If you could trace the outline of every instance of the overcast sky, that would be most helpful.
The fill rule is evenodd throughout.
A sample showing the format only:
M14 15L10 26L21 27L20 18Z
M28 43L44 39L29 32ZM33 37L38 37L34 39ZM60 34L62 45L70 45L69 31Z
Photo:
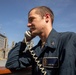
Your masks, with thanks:
M27 22L28 17L27 16L29 15L27 15L30 9L37 6L46 6L50 7L53 11L55 16L54 21L53 28L59 32L63 32L68 31L76 32L76 0L0 0L0 33L5 34L7 36L9 45L11 45L12 40L13 41L18 42L22 40L24 36L24 32L29 29L27 27L28 20ZM38 41L38 38L35 38L34 40L36 45L37 42L35 41Z

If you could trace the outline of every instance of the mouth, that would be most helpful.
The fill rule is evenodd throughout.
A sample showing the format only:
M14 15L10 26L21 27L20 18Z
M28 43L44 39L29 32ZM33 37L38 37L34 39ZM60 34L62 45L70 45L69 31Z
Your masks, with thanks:
M30 28L30 30L31 32L35 30L35 28Z

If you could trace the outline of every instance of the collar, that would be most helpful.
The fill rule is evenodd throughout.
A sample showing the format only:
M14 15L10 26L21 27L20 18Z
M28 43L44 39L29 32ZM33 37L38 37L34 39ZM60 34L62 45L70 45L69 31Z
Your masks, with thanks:
M58 38L59 40L59 33L55 30L53 28L48 37L45 45L52 48L57 48Z
M53 28L49 35L46 41L45 46L46 47L55 48L53 49L57 48L58 38L59 40L59 33L55 30ZM39 42L39 45L41 45L41 39Z

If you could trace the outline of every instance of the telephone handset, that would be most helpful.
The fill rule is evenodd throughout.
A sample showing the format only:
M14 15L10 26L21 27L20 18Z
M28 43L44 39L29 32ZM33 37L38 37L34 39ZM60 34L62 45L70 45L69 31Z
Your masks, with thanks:
M33 39L35 37L33 36L32 36L31 32L29 30L25 32L26 41L29 41Z
M35 37L35 36L31 34L31 32L29 30L25 32L23 41L21 42L28 43Z

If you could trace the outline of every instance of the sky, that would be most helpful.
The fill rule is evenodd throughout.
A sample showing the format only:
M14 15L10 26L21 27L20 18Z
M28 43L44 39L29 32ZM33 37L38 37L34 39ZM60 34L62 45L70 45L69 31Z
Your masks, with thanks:
M0 0L0 33L4 34L8 39L8 45L11 46L13 40L14 42L15 40L15 44L16 43L23 40L25 31L29 29L27 26L28 20L28 14L29 10L33 8L33 7L40 6L47 6L52 9L52 10L54 13L54 20L53 27L56 31L61 32L71 31L72 32L76 32L76 0ZM35 38L34 39L34 44L38 44L37 43L39 40L39 38L37 37Z

